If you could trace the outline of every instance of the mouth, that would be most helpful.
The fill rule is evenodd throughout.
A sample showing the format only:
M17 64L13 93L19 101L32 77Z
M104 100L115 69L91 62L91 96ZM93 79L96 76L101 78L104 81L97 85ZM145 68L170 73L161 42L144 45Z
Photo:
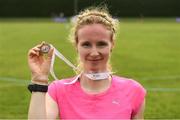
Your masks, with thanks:
M96 62L97 61L101 61L103 59L88 59L88 61Z

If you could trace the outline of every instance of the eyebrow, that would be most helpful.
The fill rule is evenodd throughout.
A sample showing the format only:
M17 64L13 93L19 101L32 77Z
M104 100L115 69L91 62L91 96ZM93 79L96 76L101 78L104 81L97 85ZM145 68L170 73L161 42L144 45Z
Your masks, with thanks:
M101 40L97 42L107 43L107 41Z
M97 43L104 43L108 44L108 42L104 40L98 40ZM85 43L91 43L91 40L85 40L81 42L82 44Z

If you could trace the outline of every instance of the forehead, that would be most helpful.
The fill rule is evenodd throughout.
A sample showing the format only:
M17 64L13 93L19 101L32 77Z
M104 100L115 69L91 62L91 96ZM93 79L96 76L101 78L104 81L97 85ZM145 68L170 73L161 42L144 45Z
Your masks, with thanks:
M86 25L82 27L79 29L77 34L78 36L78 40L86 40L84 39L89 40L110 40L111 36L110 32L104 25L100 24L92 24L90 25Z

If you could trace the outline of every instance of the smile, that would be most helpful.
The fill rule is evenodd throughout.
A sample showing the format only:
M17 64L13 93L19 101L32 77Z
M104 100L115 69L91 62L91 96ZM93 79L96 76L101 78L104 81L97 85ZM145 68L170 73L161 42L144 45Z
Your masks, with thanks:
M103 59L93 59L91 60L87 60L90 61L99 61Z

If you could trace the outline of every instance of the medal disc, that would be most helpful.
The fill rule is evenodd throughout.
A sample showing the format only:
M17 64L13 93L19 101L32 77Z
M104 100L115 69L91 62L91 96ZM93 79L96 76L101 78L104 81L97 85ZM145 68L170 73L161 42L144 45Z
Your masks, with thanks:
M48 53L51 47L49 44L43 44L40 49L40 52L43 53Z

